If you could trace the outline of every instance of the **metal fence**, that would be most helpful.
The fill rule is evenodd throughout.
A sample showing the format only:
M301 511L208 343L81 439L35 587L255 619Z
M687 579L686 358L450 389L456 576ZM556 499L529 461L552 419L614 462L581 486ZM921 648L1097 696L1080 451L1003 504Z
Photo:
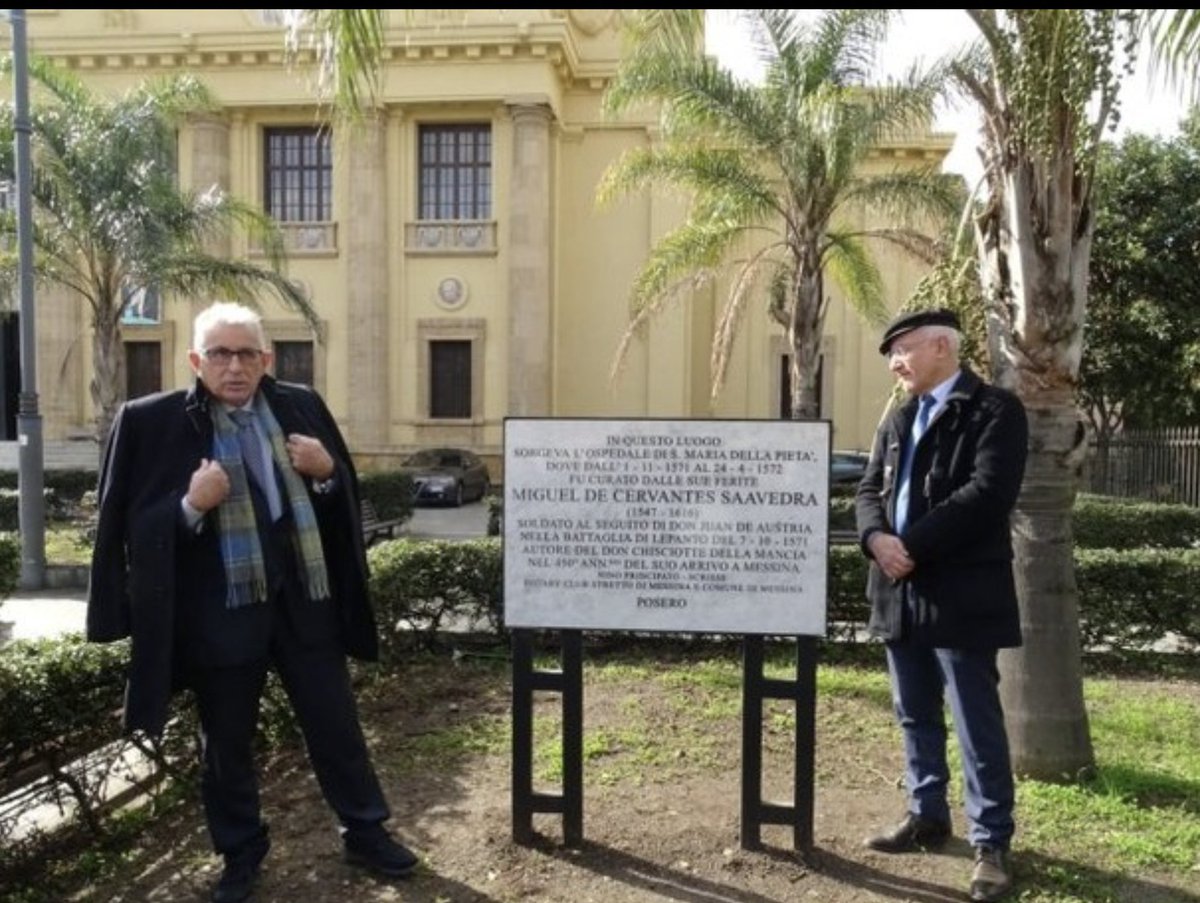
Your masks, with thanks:
M1093 441L1086 476L1082 484L1094 493L1164 502L1172 502L1200 506L1200 427L1178 427L1124 431L1103 441Z

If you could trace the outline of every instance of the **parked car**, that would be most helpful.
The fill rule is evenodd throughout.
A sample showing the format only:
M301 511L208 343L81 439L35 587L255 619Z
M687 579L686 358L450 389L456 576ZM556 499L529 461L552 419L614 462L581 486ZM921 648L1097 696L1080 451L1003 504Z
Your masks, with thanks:
M861 480L869 460L869 454L861 451L836 450L831 453L831 484L835 485L856 484Z
M443 503L458 506L465 502L483 498L490 490L490 478L486 463L472 451L456 448L431 448L417 451L401 463L400 470L409 474L413 481L415 502Z

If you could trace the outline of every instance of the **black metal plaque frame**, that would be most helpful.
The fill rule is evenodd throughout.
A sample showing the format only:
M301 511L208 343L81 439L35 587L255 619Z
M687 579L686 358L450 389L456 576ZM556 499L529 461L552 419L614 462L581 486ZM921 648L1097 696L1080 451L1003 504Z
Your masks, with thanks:
M797 637L795 680L769 679L764 676L763 636L743 636L743 683L741 847L748 850L762 849L762 826L768 824L792 825L794 849L803 853L812 851L815 765L816 637ZM563 820L564 845L577 848L583 842L583 724L582 631L561 630L560 670L535 670L533 664L533 632L527 628L511 631L513 660L512 695L512 834L514 842L529 846L534 840L533 816L537 813L561 813ZM762 726L764 701L770 697L795 701L795 754L792 804L768 803L762 799ZM535 792L533 785L533 704L536 691L558 692L561 696L563 775L561 793Z
M580 630L561 630L560 671L535 671L533 665L533 633L526 629L515 629L511 632L513 657L512 700L513 749L512 766L512 803L513 841L527 846L534 840L533 817L535 813L561 813L563 818L563 835L565 846L576 847L583 843L583 720L582 635ZM533 785L533 705L535 691L552 691L560 694L562 709L562 788L560 794L535 792Z
M743 641L743 681L741 843L743 850L762 849L762 826L768 824L792 825L794 850L805 852L812 851L814 838L813 823L815 767L816 647L816 637L807 636L797 637L795 680L772 679L764 677L763 636L746 634ZM762 798L762 744L763 702L769 698L793 700L795 704L793 799L791 804L765 802Z

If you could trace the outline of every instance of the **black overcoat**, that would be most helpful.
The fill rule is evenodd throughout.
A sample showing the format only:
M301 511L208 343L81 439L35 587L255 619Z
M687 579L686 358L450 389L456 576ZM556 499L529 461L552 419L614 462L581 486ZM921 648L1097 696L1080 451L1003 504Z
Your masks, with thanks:
M916 566L908 581L892 581L871 561L866 595L871 602L870 633L885 640L912 639L938 647L999 648L1021 645L1019 613L1012 571L1010 519L1023 480L1028 438L1027 416L1019 399L1011 392L984 383L964 367L945 404L920 440L912 468L909 513L902 539ZM877 431L871 457L856 496L856 521L863 552L871 557L867 542L875 531L894 532L896 485L901 452L916 414L917 401L912 399L887 414ZM908 633L902 631L905 583L911 583L911 619Z
M99 482L99 514L87 601L86 636L91 641L110 642L131 636L131 655L124 709L125 728L159 734L164 727L172 691L185 685L189 666L218 667L243 663L267 654L275 605L257 604L231 610L225 606L225 577L213 511L199 533L185 527L180 504L203 457L212 459L213 422L207 406L214 402L199 380L192 389L155 394L125 403L118 413L105 448ZM288 613L301 640L335 641L350 656L371 660L378 656L376 627L367 592L367 573L356 472L344 440L323 400L309 388L263 378L260 389L284 433L301 433L319 439L335 461L334 489L327 493L310 492L320 531L332 593L331 601L293 600Z

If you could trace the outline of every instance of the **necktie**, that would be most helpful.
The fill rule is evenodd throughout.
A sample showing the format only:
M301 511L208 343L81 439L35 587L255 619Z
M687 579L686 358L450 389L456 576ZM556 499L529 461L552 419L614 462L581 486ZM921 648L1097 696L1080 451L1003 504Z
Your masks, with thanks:
M277 520L281 512L278 487L274 479L268 476L267 465L264 455L264 444L260 441L255 425L257 415L253 410L239 409L229 412L238 428L237 436L243 460L250 475L267 501L272 521Z
M927 428L931 413L936 403L936 397L927 393L921 397L917 414L910 432L909 441L906 447L897 489L895 513L895 530L897 534L902 534L905 528L908 514L912 465L919 440Z

